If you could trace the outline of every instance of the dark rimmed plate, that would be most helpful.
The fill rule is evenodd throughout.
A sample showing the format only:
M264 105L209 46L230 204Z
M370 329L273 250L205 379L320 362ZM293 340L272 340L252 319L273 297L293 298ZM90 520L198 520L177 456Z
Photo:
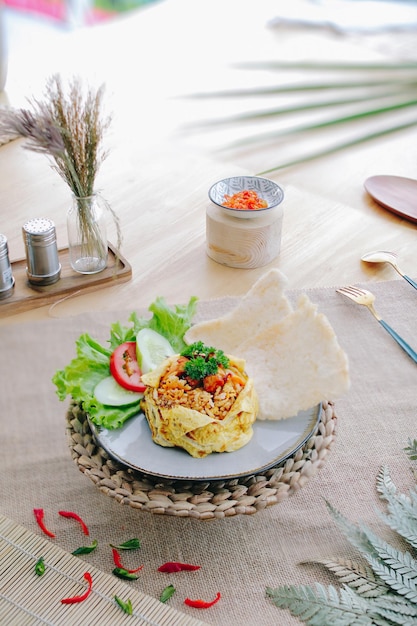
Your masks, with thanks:
M278 464L295 453L313 434L321 415L321 404L306 411L300 411L296 416L284 420L255 422L253 436L249 443L239 450L229 453L214 453L200 459L193 458L181 448L166 448L155 444L152 440L150 430L145 416L141 413L127 421L123 427L116 430L108 430L97 426L89 420L92 432L98 444L114 459L130 468L152 476L166 479L194 481L217 480L227 480L260 473Z

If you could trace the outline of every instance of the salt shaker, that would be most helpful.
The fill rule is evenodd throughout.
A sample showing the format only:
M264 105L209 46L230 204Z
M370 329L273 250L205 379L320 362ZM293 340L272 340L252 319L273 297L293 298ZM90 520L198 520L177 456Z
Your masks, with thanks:
M15 281L12 274L12 270L9 259L7 238L4 234L0 234L0 300L8 297L12 295L14 288Z
M26 269L29 282L35 285L47 285L52 284L58 281L60 277L61 267L59 260L56 238L55 226L52 220L45 218L34 218L25 223L22 229L26 253L27 267Z

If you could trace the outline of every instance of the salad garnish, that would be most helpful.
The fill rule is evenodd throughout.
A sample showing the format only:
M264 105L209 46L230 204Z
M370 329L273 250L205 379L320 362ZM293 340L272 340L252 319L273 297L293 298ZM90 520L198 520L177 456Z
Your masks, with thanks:
M58 396L61 401L65 400L67 396L71 396L89 416L94 423L109 429L119 428L130 418L137 414L140 410L140 397L123 405L115 406L101 402L95 397L94 392L98 383L111 375L110 368L110 359L115 350L122 344L135 341L140 330L147 328L159 333L169 342L176 353L180 353L186 346L184 335L189 328L196 310L197 297L192 296L187 305L179 305L169 306L163 297L159 297L150 305L149 310L152 314L151 318L139 317L135 311L129 317L130 326L126 326L118 322L113 323L110 328L109 346L105 347L87 333L82 334L76 342L76 357L64 368L56 372L52 379Z

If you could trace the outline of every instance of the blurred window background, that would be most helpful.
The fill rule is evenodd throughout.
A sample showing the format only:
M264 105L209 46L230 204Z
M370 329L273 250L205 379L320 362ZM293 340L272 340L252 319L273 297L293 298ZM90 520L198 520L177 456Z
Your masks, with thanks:
M3 0L4 5L15 11L26 15L40 18L54 22L58 25L91 25L117 16L118 15L144 6L155 2L158 0Z

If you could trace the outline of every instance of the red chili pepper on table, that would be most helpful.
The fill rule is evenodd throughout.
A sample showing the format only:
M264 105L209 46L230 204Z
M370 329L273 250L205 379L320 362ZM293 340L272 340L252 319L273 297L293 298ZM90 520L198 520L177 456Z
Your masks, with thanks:
M92 585L93 583L91 574L89 572L85 572L83 576L88 583L88 587L86 591L82 595L65 598L61 599L61 603L66 604L72 604L81 602L85 600L90 594L92 590Z
M51 537L55 537L55 534L47 528L44 522L44 510L41 508L34 508L33 511L37 522L42 531L48 536Z
M198 609L208 608L212 606L219 601L219 600L221 596L220 592L218 592L214 600L207 602L200 599L193 600L188 598L185 599L184 602L187 605L194 608L200 608Z
M184 563L178 562L167 562L158 568L158 571L163 572L172 573L180 571L194 571L200 569L201 566Z
M132 574L136 573L142 569L143 565L135 569L127 569L121 562L121 558L119 553L117 549L113 548L112 550L114 563L116 567L121 569L124 570L130 574Z
M69 518L76 520L81 525L83 533L88 536L89 534L89 530L87 526L81 517L77 514L71 511L62 511L62 510L58 512L62 517Z

